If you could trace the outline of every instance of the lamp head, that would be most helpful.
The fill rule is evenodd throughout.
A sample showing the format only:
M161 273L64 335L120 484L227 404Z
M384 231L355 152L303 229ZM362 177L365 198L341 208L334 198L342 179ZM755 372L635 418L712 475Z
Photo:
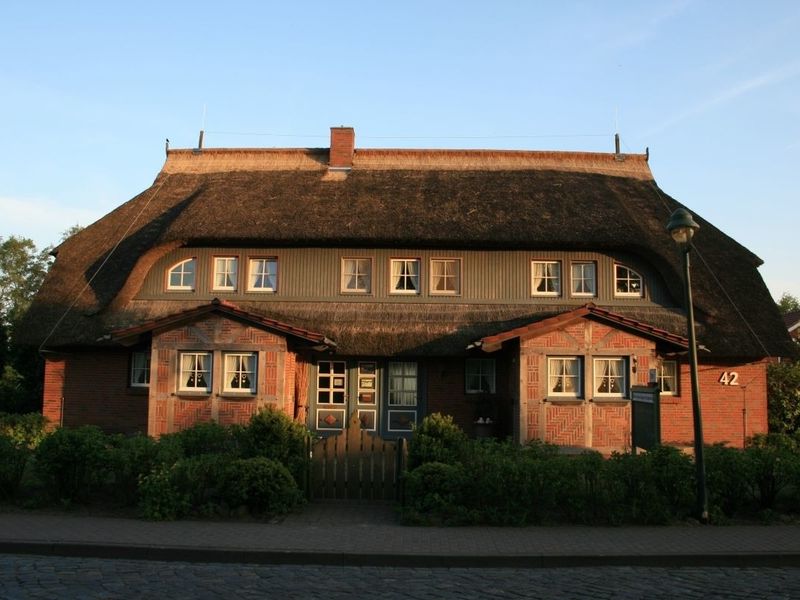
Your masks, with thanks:
M669 232L675 242L682 246L688 245L691 241L696 230L700 227L694 220L691 214L685 208L678 208L672 214L666 228Z

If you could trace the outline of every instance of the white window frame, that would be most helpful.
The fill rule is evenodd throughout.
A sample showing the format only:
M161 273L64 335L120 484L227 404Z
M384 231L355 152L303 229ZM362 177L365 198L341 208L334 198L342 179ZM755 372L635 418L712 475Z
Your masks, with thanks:
M325 409L346 406L348 399L348 373L346 361L326 361L317 362L316 399L317 405ZM323 364L328 365L329 371L324 373L321 368ZM323 385L323 378L328 378L328 385ZM341 402L335 401L340 394ZM323 393L327 399L321 400ZM340 378L341 384L335 385Z
M211 392L212 387L213 369L213 353L208 351L181 351L178 355L178 389L182 392L198 392L207 394ZM207 367L203 369L197 369L196 359L193 367L186 369L184 358L190 357L204 357L207 361ZM198 373L205 374L205 386L188 386L188 376L192 375L196 376Z
M417 408L419 400L419 382L418 378L419 372L417 363L410 361L393 361L388 363L387 369L388 385L388 406L398 408ZM399 368L399 372L395 369Z
M237 290L238 276L238 257L234 256L215 256L213 262L214 265L213 276L212 290L233 291ZM222 284L218 283L221 275L223 281L230 279L232 285Z
M629 361L626 357L612 356L614 357L597 357L593 359L593 369L592 392L595 397L606 398L627 398L629 383L628 365ZM607 378L611 380L621 376L622 382L621 388L619 392L600 392L599 389L601 381ZM614 362L621 364L619 376L606 376L604 364Z
M548 357L547 380L547 397L576 398L583 398L583 369L581 357L575 356L555 356ZM562 391L554 391L554 382L571 376L562 367L556 374L553 367L562 366L567 362L573 363L577 366L575 378L574 392L563 391L564 386L562 380Z
M658 384L661 396L670 396L679 395L678 391L679 379L679 373L678 362L674 360L663 360L658 366ZM669 379L673 382L672 390L664 390L664 382ZM672 373L667 375L664 368L668 365L671 365L672 369Z
M251 292L269 293L273 293L277 292L278 284L278 272L279 274L278 259L275 257L250 257L248 261L248 285L247 290ZM254 286L260 276L262 283L269 283L271 278L275 284L271 286L270 285ZM270 271L271 266L275 271Z
M195 257L191 257L180 261L172 265L167 271L167 289L177 291L194 291L197 279L197 261ZM177 274L180 280L180 284L173 285L172 280L173 273ZM189 274L191 275L192 285L185 285L184 282ZM191 263L191 269L186 269L185 266Z
M372 290L372 259L369 257L343 257L341 263L341 273L340 292L350 294L370 294ZM355 282L355 287L351 287L347 284L351 282ZM363 286L358 286L361 281L365 282Z
M429 291L431 295L446 295L457 296L461 294L461 259L457 258L447 258L435 257L430 259L429 278ZM452 281L453 285L453 289L437 290L437 284L439 279L443 279L445 283ZM435 274L435 264L439 264L443 265L444 272L440 275ZM453 265L452 273L447 273L447 265Z
M258 356L256 352L222 352L223 368L223 392L230 393L242 393L255 394L257 387ZM236 359L240 359L238 365L229 365L229 359ZM238 376L239 380L238 388L233 382ZM249 385L246 386L242 385L244 377ZM250 363L245 366L245 360ZM233 370L229 366L234 366Z
M496 394L496 363L495 359L478 358L467 358L465 362L465 392L468 394L479 394L483 393ZM487 390L480 385L483 381L484 376L487 380L489 389ZM480 383L477 387L472 385L476 380Z
M418 258L392 258L390 261L390 294L403 295L421 295L420 284L422 280L421 275L421 260ZM409 289L405 287L397 290L397 284L402 280L411 280L414 284L416 289ZM410 264L416 265L416 273L410 275L406 270ZM402 265L400 274L395 275L395 264Z
M643 297L644 281L640 273L628 266L620 263L614 263L614 296L619 297ZM633 292L629 291L619 291L618 287L620 282L625 282L627 288L630 290L632 283L638 281L638 290ZM620 277L619 269L623 270L628 274L623 277Z
M560 297L562 288L562 276L561 261L555 260L540 260L536 259L531 261L531 296ZM537 290L537 280L543 281L546 289L550 287L549 282L555 282L555 290L552 291L548 289L541 291ZM556 275L550 274L548 267L555 267ZM537 267L542 267L542 273L537 275Z
M573 261L570 266L570 289L572 297L597 297L597 269L595 261ZM587 280L591 282L592 292L580 291L576 291L576 283L585 289ZM590 267L591 273L591 280L586 275L586 267ZM575 268L580 267L580 276L576 278Z
M147 351L135 351L131 353L130 372L130 387L148 388L150 384L151 362L151 353L148 349ZM144 375L144 381L139 381L139 375Z

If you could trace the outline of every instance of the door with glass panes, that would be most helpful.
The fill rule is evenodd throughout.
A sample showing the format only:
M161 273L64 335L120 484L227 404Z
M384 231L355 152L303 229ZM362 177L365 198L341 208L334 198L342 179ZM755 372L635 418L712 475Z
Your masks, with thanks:
M377 432L380 423L378 387L378 371L376 362L367 360L352 361L332 360L318 361L316 372L316 386L315 405L313 411L313 427L319 432L339 432L347 427L351 414L356 413L361 425L362 430Z

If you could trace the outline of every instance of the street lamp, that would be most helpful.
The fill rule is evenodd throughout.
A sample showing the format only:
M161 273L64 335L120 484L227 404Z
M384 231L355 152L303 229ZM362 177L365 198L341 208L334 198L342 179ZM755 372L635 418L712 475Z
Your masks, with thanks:
M697 508L701 522L707 523L709 519L705 467L703 448L704 443L703 436L698 375L697 351L694 314L691 289L690 266L690 252L692 248L692 239L699 226L694 220L691 214L685 208L678 208L673 212L666 228L683 253L684 280L685 286L685 302L687 312L690 368L692 392L692 400L694 435L694 450L696 467L697 501Z

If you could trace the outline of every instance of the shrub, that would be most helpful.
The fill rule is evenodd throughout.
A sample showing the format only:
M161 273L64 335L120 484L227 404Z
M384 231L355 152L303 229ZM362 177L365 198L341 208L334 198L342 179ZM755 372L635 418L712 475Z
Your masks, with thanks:
M208 515L224 511L225 491L227 468L231 460L230 455L220 454L204 454L179 460L170 471L170 479L180 493L187 499L190 510L195 513Z
M227 465L225 485L225 492L227 503L232 509L244 505L252 515L263 517L288 513L303 502L304 498L291 474L285 466L274 460L262 457L235 460Z
M253 415L248 425L234 430L240 446L240 454L242 458L251 458L260 457L272 459L284 465L290 472L298 486L304 487L307 474L309 458L307 444L309 433L306 427L293 421L285 414L273 409L264 409Z
M31 452L25 445L15 443L14 439L0 433L0 500L7 500L15 496L19 488L29 456Z
M83 426L75 429L59 428L43 439L36 450L35 457L36 470L54 497L62 501L73 502L86 502L98 488L108 473L109 461L108 438L95 426Z
M468 442L466 434L453 421L452 416L435 413L425 417L416 429L409 443L408 466L412 470L421 465L428 462L437 462L449 464L453 464L460 459Z
M800 454L798 454L795 440L789 436L778 434L755 436L749 440L744 452L745 462L751 495L759 504L761 510L774 510L780 494L800 478Z
M186 494L180 491L171 478L172 467L160 466L147 475L141 477L138 492L138 506L142 517L151 520L173 520L184 516L189 510L189 501Z
M140 480L158 466L162 464L162 450L158 442L142 433L131 436L117 435L109 438L109 460L111 467L112 477L110 481L112 495L116 500L129 505L136 504Z
M183 430L162 437L166 444L176 443L180 446L183 456L188 458L211 453L226 453L231 454L236 452L236 441L232 435L230 429L214 421L197 423Z
M23 445L31 449L35 449L41 441L47 435L46 426L48 422L46 418L39 413L15 414L0 412L0 434L9 437L16 445Z
M404 519L411 522L420 521L428 523L463 524L477 522L478 514L466 506L465 498L468 476L463 465L434 462L426 462L406 474L405 489L409 501L403 510Z
M745 508L750 488L748 484L749 468L744 452L740 449L728 447L723 444L715 444L704 448L709 511L713 515L721 514L729 518L735 516Z

